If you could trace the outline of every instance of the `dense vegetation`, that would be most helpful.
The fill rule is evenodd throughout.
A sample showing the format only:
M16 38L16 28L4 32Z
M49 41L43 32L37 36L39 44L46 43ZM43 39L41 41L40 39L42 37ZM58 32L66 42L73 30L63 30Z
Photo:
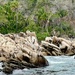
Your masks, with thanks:
M30 12L28 17L25 17L22 11L19 11L20 3L19 4L18 0L10 0L8 3L0 5L0 33L6 34L9 33L17 33L22 31L25 32L26 30L35 31L39 40L42 40L47 36L55 35L60 36L65 34L66 36L66 34L69 35L75 35L75 34L68 21L64 20L63 19L68 15L68 11L61 9L54 13L51 12L53 11L48 10L50 6L51 7L54 5L49 2L45 0L38 0L38 3L37 0L26 0L27 4L28 2L28 6L26 10L27 11L32 11Z

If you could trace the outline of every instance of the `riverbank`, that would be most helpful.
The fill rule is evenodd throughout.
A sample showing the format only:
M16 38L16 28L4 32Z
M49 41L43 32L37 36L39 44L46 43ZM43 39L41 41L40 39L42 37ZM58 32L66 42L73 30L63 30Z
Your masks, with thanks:
M0 61L3 62L3 67L2 71L6 73L12 73L14 69L19 69L30 68L34 68L46 66L48 65L48 61L42 56L44 55L39 54L39 49L38 51L39 45L36 38L35 32L26 31L26 33L22 32L14 34L13 33L11 34L4 34L6 35L0 34Z
M46 39L39 44L36 36L35 32L26 31L25 33L23 32L18 33L14 34L13 33L11 34L4 34L6 35L0 34L0 61L3 62L3 66L2 64L3 68L2 71L6 73L12 73L13 71L13 70L17 69L32 68L37 68L47 66L49 65L48 62L44 56L55 56L68 55L66 56L74 55L75 53L75 42L71 40L69 40L59 37L54 36L52 37L46 37Z

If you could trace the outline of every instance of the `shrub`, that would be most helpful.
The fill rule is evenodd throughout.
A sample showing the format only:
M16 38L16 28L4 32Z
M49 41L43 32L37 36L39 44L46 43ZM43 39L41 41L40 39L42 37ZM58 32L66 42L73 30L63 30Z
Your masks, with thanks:
M0 19L3 21L0 21L0 33L5 33L3 34L7 33L11 32L9 33L16 32L14 33L18 32L22 31L22 30L25 26L25 19L21 13L17 11L19 10L18 9L19 3L16 1L12 1L8 2L8 3L4 5L0 5L0 10L1 8L0 12L0 16L4 19Z
M48 34L50 33L45 32L39 32L41 33L37 33L37 37L39 41L46 39L44 38L51 35Z
M65 16L67 16L68 12L65 10L60 10L59 9L58 14L61 18Z
M39 3L37 7L36 4L37 4L36 2L38 1L34 0L25 0L29 3L31 2L31 4L29 4L29 9L30 11L34 11L33 10L35 11L30 13L32 14L28 15L28 18L25 18L23 14L18 10L19 4L18 0L11 0L13 1L9 1L7 4L1 5L0 6L0 33L6 34L7 33L17 33L22 31L25 32L26 30L35 31L37 35L37 38L40 40L44 40L45 38L46 37L54 34L51 32L54 30L57 32L55 33L59 32L61 36L62 35L66 34L69 35L73 35L71 34L75 35L74 31L73 30L70 26L68 22L62 21L62 18L68 14L69 13L65 10L60 10L55 13L49 12L48 13L43 5L44 5L44 4L40 7ZM40 8L36 10L38 11L36 11L34 9L36 5L37 8ZM30 17L34 16L33 19Z

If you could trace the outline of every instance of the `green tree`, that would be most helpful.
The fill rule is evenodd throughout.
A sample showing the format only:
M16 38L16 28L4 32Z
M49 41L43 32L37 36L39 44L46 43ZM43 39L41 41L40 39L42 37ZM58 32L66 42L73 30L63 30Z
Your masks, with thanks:
M19 32L22 31L23 27L25 27L25 19L21 13L19 11L18 13L18 8L19 4L18 1L14 1L16 0L12 1L11 1L4 5L0 5L0 10L1 8L0 12L0 16L2 21L0 23L0 32L3 33L15 32Z

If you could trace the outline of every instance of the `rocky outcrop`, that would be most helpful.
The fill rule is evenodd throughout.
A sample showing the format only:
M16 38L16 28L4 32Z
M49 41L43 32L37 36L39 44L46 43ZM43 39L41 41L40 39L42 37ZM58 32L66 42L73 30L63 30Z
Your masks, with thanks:
M35 33L35 32L26 31L26 33L21 32L16 34L4 34L6 35L0 34L0 61L3 62L3 72L7 73L11 73L14 69L18 69L29 68L33 68L38 67L47 66L48 64L47 60L40 54L39 53L39 45L37 41L37 39Z
M2 71L6 73L12 73L13 70L16 69L30 68L34 68L46 66L48 65L48 61L43 57L46 56L51 56L66 55L74 55L75 53L75 42L70 40L67 40L63 38L54 36L52 37L47 37L46 36L45 41L41 41L41 44L38 44L38 40L37 40L35 32L26 31L26 33L22 32L14 34L13 33L9 34L4 34L6 35L0 34L0 62L3 62L3 66L1 67L3 67Z
M52 37L46 37L45 41L43 41L42 40L41 45L43 48L42 52L45 52L46 55L50 55L54 56L59 55L74 55L75 53L75 41L67 40L63 38L54 36Z

